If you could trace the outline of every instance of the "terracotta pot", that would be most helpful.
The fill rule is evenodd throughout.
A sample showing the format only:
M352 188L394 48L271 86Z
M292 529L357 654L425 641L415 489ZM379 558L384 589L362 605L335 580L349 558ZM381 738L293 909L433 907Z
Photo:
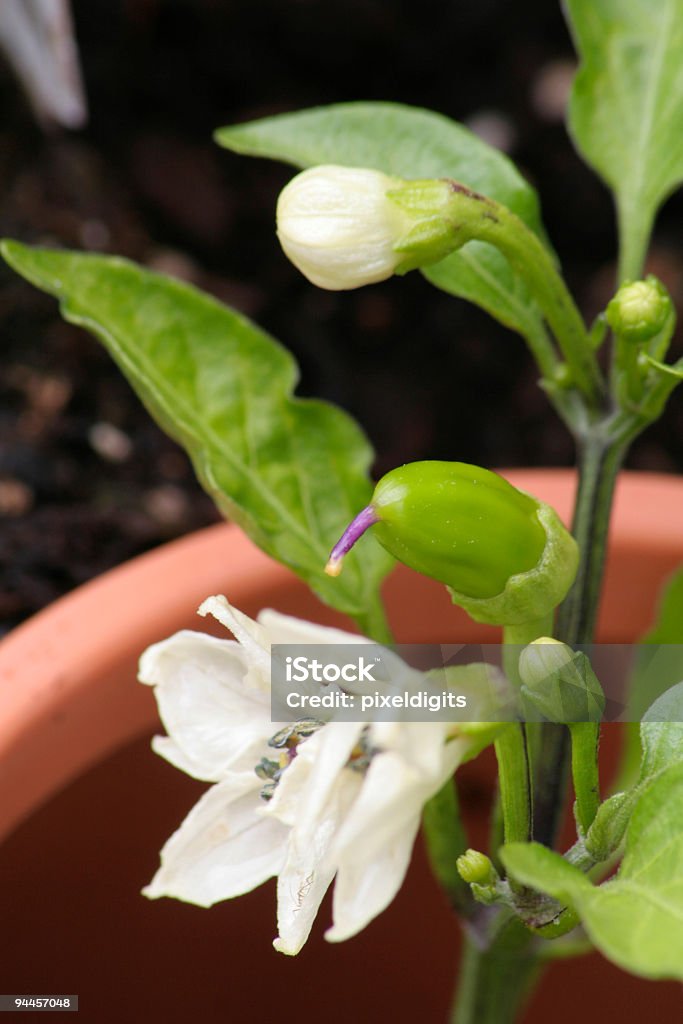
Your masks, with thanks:
M15 830L0 850L0 904L7 946L3 951L0 990L81 993L81 1019L101 1022L131 1020L266 1022L294 1013L301 1021L383 1020L444 1020L453 978L453 952L457 929L418 852L408 882L392 907L357 938L334 948L322 942L320 926L301 956L292 961L271 952L275 901L271 886L206 912L168 900L150 904L137 894L156 866L158 849L203 789L149 753L147 737L159 726L151 693L135 682L135 667L141 649L181 627L206 628L193 612L209 593L224 592L241 609L253 614L266 605L319 621L344 624L341 618L320 605L297 580L254 548L239 532L223 524L158 549L77 590L28 622L0 643L0 835ZM627 642L647 628L662 580L683 560L683 481L662 476L623 474L618 488L600 633L604 641ZM552 969L531 1007L529 1020L573 1021L586 999L585 986L599 967L602 980L598 1005L624 1020L637 1020L635 1005L654 991L593 956ZM450 604L443 588L400 568L386 585L390 616L400 639L421 642L492 640L496 633L473 624ZM569 514L576 480L569 471L508 472L508 479ZM463 776L469 811L485 810L486 788L476 771ZM678 997L677 986L660 984L655 992L665 1020L662 999ZM557 1007L558 985L567 986Z

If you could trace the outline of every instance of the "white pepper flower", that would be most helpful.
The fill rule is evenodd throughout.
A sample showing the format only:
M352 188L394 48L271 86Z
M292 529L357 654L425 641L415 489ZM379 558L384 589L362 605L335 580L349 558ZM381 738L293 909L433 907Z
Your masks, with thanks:
M467 736L450 737L454 729L447 723L378 722L297 722L279 727L270 720L270 643L370 643L362 638L264 610L256 622L231 607L224 597L211 597L200 607L200 614L212 614L234 634L236 642L185 630L148 649L141 658L140 680L154 687L167 737L156 737L154 749L181 770L213 784L161 851L161 867L144 893L151 898L170 896L205 907L246 892L278 875L278 950L293 955L303 947L327 887L336 876L331 942L355 935L392 900L404 879L424 803L439 789L469 752L475 740Z
M413 226L411 217L387 197L387 193L402 183L374 170L325 165L305 170L289 182L280 195L277 207L277 233L285 254L314 285L331 290L344 290L383 280L393 275L404 256L394 250L394 244Z

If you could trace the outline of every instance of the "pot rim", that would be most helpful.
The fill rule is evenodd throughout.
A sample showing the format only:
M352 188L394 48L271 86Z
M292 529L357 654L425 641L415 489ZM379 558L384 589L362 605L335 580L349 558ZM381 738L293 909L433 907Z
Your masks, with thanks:
M180 628L193 625L195 609L207 595L227 591L231 601L252 615L265 603L295 600L294 613L344 626L344 619L322 606L290 572L260 551L235 526L221 523L161 546L126 563L81 586L37 614L0 641L0 837L69 780L125 742L152 728L158 720L152 692L135 681L137 658L147 646ZM646 567L656 583L683 558L683 478L659 474L624 472L618 479L611 535L608 571L628 553L637 559L647 554ZM453 625L457 622L479 641L485 634L447 604L442 587L399 567L388 587L391 618L412 624L415 608L429 608L436 592ZM569 516L576 484L575 470L503 470L507 480L554 506L565 521ZM398 581L408 581L412 607L392 596ZM633 581L633 568L613 586L617 593ZM657 526L650 533L642 528L649 518Z

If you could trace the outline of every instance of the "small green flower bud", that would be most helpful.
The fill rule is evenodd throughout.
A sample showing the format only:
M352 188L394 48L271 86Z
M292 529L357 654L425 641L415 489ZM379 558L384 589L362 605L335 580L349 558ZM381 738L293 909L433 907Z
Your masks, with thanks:
M372 526L378 541L396 558L412 568L449 586L454 602L464 607L476 621L507 625L543 618L562 600L573 580L578 558L576 544L551 508L515 488L501 477L485 469L463 463L430 461L407 464L388 473L376 486L371 504L357 516L333 550L326 570L333 576L340 571L342 558L364 531Z
M567 723L576 722L600 721L605 707L605 700L602 688L585 654L573 651L569 646L551 638L542 637L530 644L520 653L519 672L522 683L522 695L533 709L550 721Z
M646 342L660 332L665 326L672 312L672 304L667 290L657 278L649 274L645 280L624 283L607 306L606 319L614 334L626 341L637 344Z
M461 878L468 884L474 883L484 886L494 886L499 877L489 857L483 853L471 848L457 858L456 865Z

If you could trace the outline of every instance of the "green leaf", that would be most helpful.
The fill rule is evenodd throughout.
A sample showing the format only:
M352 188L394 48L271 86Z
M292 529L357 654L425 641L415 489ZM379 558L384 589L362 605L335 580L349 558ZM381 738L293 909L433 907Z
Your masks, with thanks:
M508 158L456 122L430 111L389 103L350 103L322 107L219 129L215 138L221 145L238 153L280 160L302 168L325 163L372 168L404 178L453 178L505 204L543 239L537 195ZM424 271L426 278L443 290L478 304L509 327L527 336L536 336L544 330L539 311L504 257L493 246L473 241L459 251Z
M683 567L679 567L667 583L662 594L654 626L643 638L642 642L646 644L683 644Z
M585 837L585 848L597 864L609 859L619 848L623 839L631 817L632 811L639 794L638 789L634 787L625 792L617 792L600 804L595 817Z
M675 765L683 762L683 681L667 690L652 704L643 717L637 743L631 740L634 749L631 755L635 761L636 751L640 754L640 766L637 784L625 792L616 793L600 805L596 817L587 834L585 844L588 851L598 863L609 858L619 847L628 826L633 808L643 794L663 772Z
M643 261L656 211L664 199L683 181L683 4L678 0L564 0L582 64L574 82L570 108L570 129L579 150L616 193L621 237L621 280L641 277Z
M661 598L654 625L643 638L637 652L630 685L631 692L630 703L633 718L644 718L648 708L653 700L683 679L683 568L680 568L667 583ZM615 785L615 789L628 789L636 782L641 758L641 746L639 729L633 722L625 727L625 745L622 754L622 762Z
M500 849L499 854L507 872L513 876L519 883L545 892L564 903L570 903L570 893L573 897L577 891L588 891L593 888L589 879L576 867L565 860L562 856L539 843L508 843Z
M536 888L567 904L578 913L589 936L603 954L625 969L646 977L683 979L683 775L683 763L666 769L638 800L628 828L625 854L618 875L600 886L594 886L580 871L557 854L537 844L511 844L502 848L501 857L507 869L519 883Z
M683 570L679 570L667 585L663 593L654 626L643 638L637 650L630 686L629 708L630 720L643 719L653 701L683 679Z
M642 761L641 766L641 782L647 781L676 763L683 762L683 681L663 693L651 706L646 713L641 724Z
M8 263L36 286L59 298L64 318L89 330L102 341L155 419L188 452L201 483L224 513L241 526L257 545L300 575L325 602L342 611L361 618L376 607L378 585L392 563L372 537L365 538L346 561L343 575L335 581L323 574L328 552L350 519L368 502L372 489L366 473L373 454L362 432L346 413L324 402L292 398L298 369L288 352L247 319L194 288L117 258L31 248L6 240L1 250ZM231 569L226 565L226 587Z
M638 735L630 739L633 749L630 757L634 760L640 755L640 765L637 783L626 791L617 793L601 804L586 837L585 846L597 862L605 860L619 847L628 826L633 807L660 774L675 764L683 762L683 681L663 693L649 708L643 717ZM633 765L630 775L636 774ZM630 779L625 778L623 783L627 785Z
M646 353L642 354L647 363L662 374L673 378L677 381L683 380L683 360L679 360L674 364L667 364L658 360Z

